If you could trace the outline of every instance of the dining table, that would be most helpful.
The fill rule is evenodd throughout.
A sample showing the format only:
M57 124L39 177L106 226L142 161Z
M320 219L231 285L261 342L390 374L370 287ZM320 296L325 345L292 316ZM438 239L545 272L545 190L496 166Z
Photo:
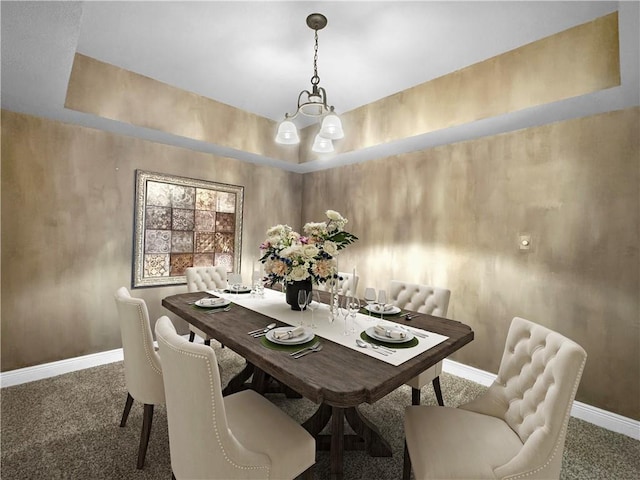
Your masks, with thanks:
M261 393L279 391L290 396L302 396L318 405L317 411L302 424L316 440L317 450L329 450L332 479L343 479L343 453L348 450L366 450L370 456L392 456L391 448L377 427L360 412L358 405L373 404L428 368L441 361L473 340L474 332L469 326L459 321L420 313L403 311L391 315L377 314L363 310L346 321L354 320L346 328L342 317L332 314L329 305L334 297L330 292L320 292L320 304L313 312L315 328L310 328L312 311L294 311L285 301L285 293L265 288L261 295L218 290L183 293L165 297L161 302L164 307L246 359L245 367L222 390L226 396L250 387ZM255 337L247 333L264 328L271 324L291 329L300 325L301 321L305 324L305 334L312 331L309 343L320 341L321 350L298 358L290 355L292 349L269 341L266 335ZM411 344L387 343L371 337L373 327L383 325L410 332ZM216 297L225 299L226 308L202 308L197 305ZM355 433L345 433L345 419ZM330 423L330 434L321 433ZM385 347L374 349L373 344Z

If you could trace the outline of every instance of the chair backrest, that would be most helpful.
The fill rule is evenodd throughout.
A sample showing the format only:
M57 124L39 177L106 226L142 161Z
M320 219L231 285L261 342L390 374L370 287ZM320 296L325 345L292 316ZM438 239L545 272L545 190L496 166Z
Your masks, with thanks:
M405 282L396 280L391 280L389 290L389 302L398 307L436 316L442 317L446 317L451 293L448 289Z
M224 479L268 477L268 469L264 465L264 456L247 449L240 444L229 429L221 387L220 375L214 350L206 345L193 343L178 335L170 319L164 315L156 323L155 329L164 371L171 465L176 478L215 478Z
M338 276L337 289L347 296L357 295L357 288L359 280L359 275L354 276L352 273L338 272ZM321 284L317 287L321 290L329 290L328 284Z
M204 267L188 267L186 270L186 278L188 291L191 292L210 290L217 288L227 288L227 274L226 267L222 266L206 266Z
M587 355L583 348L571 340L547 328L517 317L512 320L497 377L486 393L462 408L502 418L520 438L524 445L520 452L506 464L495 468L497 478L503 478L516 472L531 471L529 478L559 478L566 432L572 405L583 371Z
M135 400L147 404L164 404L164 397L163 373L159 357L154 347L147 306L143 299L133 298L126 287L121 287L114 293L119 317L124 359L125 380L128 391Z

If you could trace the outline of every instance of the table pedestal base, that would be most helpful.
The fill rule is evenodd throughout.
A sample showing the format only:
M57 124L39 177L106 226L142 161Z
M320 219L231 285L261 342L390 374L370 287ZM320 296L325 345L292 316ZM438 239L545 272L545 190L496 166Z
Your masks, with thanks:
M364 417L356 407L343 408L330 406L326 404L321 404L318 409L307 421L303 423L303 427L316 439L317 450L330 450L331 479L341 479L343 475L343 452L347 450L366 450L372 457L392 457L392 451L390 446L382 437L377 427ZM356 434L344 434L344 418ZM320 433L331 420L331 434L320 434Z

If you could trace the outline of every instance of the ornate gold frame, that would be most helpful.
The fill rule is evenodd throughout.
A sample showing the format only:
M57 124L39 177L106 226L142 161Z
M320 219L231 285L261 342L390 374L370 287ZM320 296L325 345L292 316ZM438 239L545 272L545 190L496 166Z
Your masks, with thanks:
M180 273L183 267L189 266L185 262L191 254L192 260L197 257L206 262L211 255L213 265L219 254L226 262L232 254L231 265L227 265L228 271L239 272L242 240L242 220L244 187L139 170L136 170L135 207L132 288L186 284L185 275ZM177 218L176 214L182 212L188 225L189 206L176 206L174 197L177 191L184 196L179 200L184 201L185 192L190 193L193 188L193 226L191 231L183 225L175 229ZM198 230L197 219L197 212L203 212L215 218L214 228L211 232ZM167 202L161 206L147 204L149 189L164 189L169 195L162 198ZM154 221L151 209L162 210L164 223L170 220L170 227L147 228L147 224ZM185 238L189 237L191 232L192 251L182 249L174 253L173 236ZM206 235L217 240L210 251L198 250L197 242L198 235ZM150 253L147 249L150 245L149 239L160 231L163 251ZM233 238L232 253L222 251L218 253L218 238ZM215 210L211 208L198 209L198 193L207 199L216 198ZM226 215L225 233L218 232L217 216ZM151 274L151 260L158 260L163 263L158 274ZM228 220L233 216L233 232L229 232L230 226ZM226 201L223 212L219 210L221 199ZM229 205L231 199L235 199L232 212ZM174 259L181 260L181 265L174 265Z

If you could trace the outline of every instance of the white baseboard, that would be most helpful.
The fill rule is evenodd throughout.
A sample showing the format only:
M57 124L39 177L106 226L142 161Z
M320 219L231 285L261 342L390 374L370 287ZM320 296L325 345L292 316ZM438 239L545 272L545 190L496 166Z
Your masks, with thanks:
M123 349L116 349L107 351L20 369L0 373L0 388L8 387L52 377L67 373L123 360ZM576 401L574 401L571 414L575 417L612 431L640 440L640 422L611 412ZM487 386L495 380L496 375L485 371L450 360L444 359L442 371Z
M578 401L574 401L571 412L572 416L614 432L623 434L640 441L640 422ZM488 387L495 380L496 375L485 371L450 360L445 359L443 363L443 371L447 373L467 379Z

